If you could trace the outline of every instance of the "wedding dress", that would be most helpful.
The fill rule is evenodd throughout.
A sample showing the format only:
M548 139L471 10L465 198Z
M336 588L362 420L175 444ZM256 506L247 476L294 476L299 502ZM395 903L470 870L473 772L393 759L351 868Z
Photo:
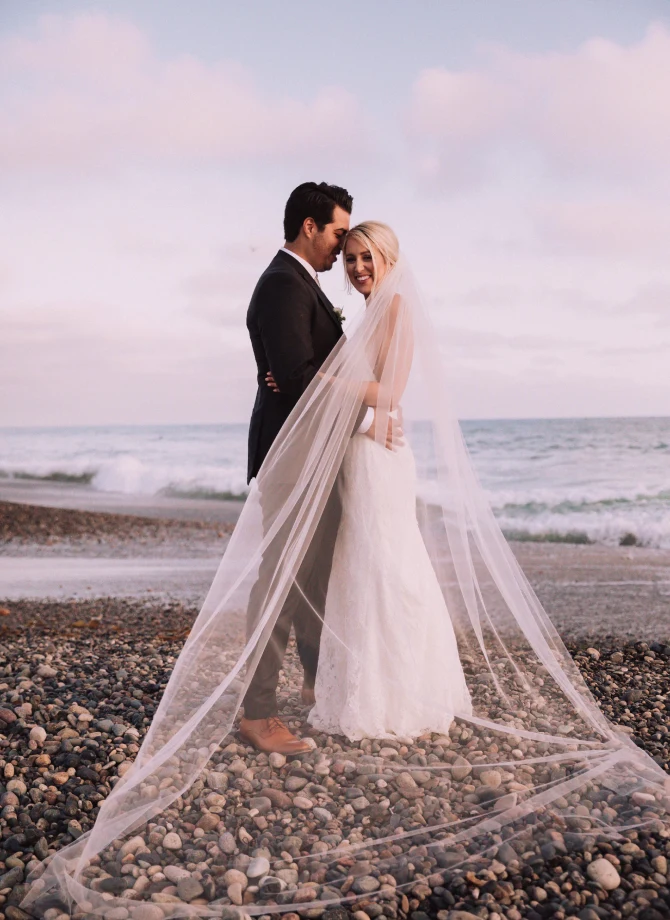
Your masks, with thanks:
M470 715L472 708L451 620L416 518L416 470L413 452L407 443L392 452L363 434L356 434L347 448L336 485L340 495L342 513L328 589L315 689L316 703L307 720L315 727L331 734L345 734L350 740L396 738L411 739L427 732L448 733L455 714Z

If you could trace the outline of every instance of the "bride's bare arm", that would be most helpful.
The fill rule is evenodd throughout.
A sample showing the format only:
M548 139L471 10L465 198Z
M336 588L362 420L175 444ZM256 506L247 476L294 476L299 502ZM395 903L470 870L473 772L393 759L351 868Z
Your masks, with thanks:
M400 295L396 293L391 302L388 312L388 320L383 336L374 370L378 388L375 395L376 401L373 405L391 410L398 405L406 387L413 359L414 339L411 321L404 306Z

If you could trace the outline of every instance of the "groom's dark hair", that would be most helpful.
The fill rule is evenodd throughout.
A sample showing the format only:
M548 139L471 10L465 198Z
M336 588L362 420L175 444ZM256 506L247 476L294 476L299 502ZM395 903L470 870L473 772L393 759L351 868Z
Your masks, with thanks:
M325 183L306 182L294 189L290 195L286 204L284 219L284 237L287 242L294 242L298 236L304 221L309 217L313 218L320 232L332 219L335 206L338 206L350 214L352 209L353 199L346 189Z

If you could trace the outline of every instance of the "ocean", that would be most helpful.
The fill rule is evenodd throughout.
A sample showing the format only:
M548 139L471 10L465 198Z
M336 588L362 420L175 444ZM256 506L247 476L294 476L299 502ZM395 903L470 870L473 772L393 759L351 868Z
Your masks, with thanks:
M583 419L464 421L461 426L474 464L504 533L514 539L633 545L670 548L670 418L605 418ZM243 424L212 425L132 426L0 429L0 478L67 482L79 488L132 495L166 495L215 500L245 497L247 427ZM422 449L419 430L414 437L418 460Z

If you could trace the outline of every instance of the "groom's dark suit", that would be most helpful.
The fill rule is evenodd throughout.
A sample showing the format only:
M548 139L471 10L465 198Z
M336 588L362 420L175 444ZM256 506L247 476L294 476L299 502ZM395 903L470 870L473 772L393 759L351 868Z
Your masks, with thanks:
M248 481L257 474L273 442L303 393L342 335L342 328L330 302L308 271L289 253L280 250L260 278L252 296L247 315L247 324L257 365L258 389L249 429ZM313 685L318 661L321 623L294 585L288 596L248 688L244 701L245 716L250 719L266 718L277 713L276 688L292 622L307 685ZM298 574L296 582L323 614L340 511L337 491L334 487ZM248 630L253 630L256 617L261 613L262 599L256 593L267 580L263 571L264 560L258 582L252 591L249 605ZM268 371L272 372L280 392L273 392L264 381Z
M248 481L256 475L275 438L301 396L342 335L342 327L328 298L303 266L292 255L280 250L261 276L253 293L247 315L247 323L258 371L258 388L249 429ZM270 369L281 392L275 393L266 385L265 376Z

